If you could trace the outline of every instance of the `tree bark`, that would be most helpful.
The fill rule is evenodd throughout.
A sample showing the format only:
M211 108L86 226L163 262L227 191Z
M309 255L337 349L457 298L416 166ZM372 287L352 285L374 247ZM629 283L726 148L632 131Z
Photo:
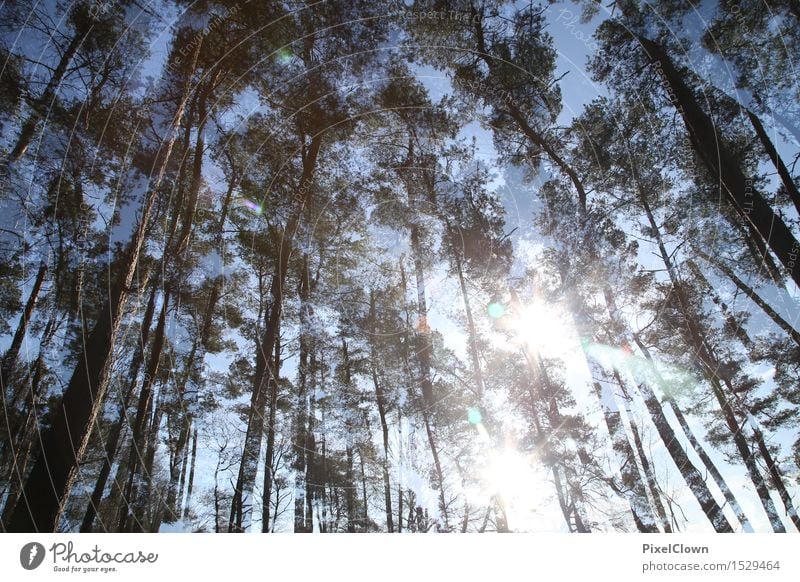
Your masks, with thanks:
M8 383L11 375L11 371L17 362L19 353L21 347L42 286L48 268L47 263L42 262L39 268L32 288L25 305L10 345L3 357L2 362L2 371L0 371L0 377L4 384L4 389Z
M281 360L280 345L280 332L278 332L275 343L273 364L272 368L273 372L269 385L269 414L267 430L267 440L265 461L264 494L262 502L262 533L270 532L270 517L272 489L274 478L274 455L276 428L275 428L278 394ZM276 513L278 508L276 502Z
M654 425L669 454L687 485L695 497L703 511L716 531L722 533L732 532L733 528L725 515L721 506L717 503L704 478L689 458L687 451L683 448L665 414L661 403L647 381L638 381L637 386ZM607 286L604 291L605 298L611 319L615 322L620 321L612 291ZM748 520L740 510L737 515L744 528ZM719 475L715 466L709 460L710 465L706 464L706 469ZM634 340L643 352L648 355L635 333L633 336ZM698 442L695 451L701 451L708 458ZM678 410L677 404L673 402L673 411ZM734 498L732 505L739 506ZM687 435L691 442L694 436ZM721 477L717 483L724 482ZM730 504L730 500L726 495L726 499Z
M318 155L322 144L322 133L312 136L310 144L305 150L300 187L301 196L287 223L278 252L276 269L271 283L272 303L256 357L256 369L247 432L245 438L239 472L233 498L229 531L240 532L249 524L249 513L253 507L245 508L244 497L251 496L254 487L255 477L263 434L264 410L267 394L267 383L271 374L268 368L268 353L276 341L281 318L285 284L288 271L288 265L294 237L298 228L304 207L311 197L311 188Z
M661 491L645 451L641 438L640 432L637 425L634 421L632 411L630 407L631 398L626 387L625 383L620 375L618 370L614 369L613 374L614 378L621 391L625 406L626 413L636 453L640 462L656 513L660 521L664 533L673 533L672 527L668 518L661 499Z
M752 179L746 179L740 167L735 161L711 119L703 112L691 90L665 50L655 42L642 36L636 36L651 64L660 67L671 90L673 104L683 119L692 145L712 176L717 178L730 203L744 221L754 238L762 238L791 275L796 284L800 285L800 244L782 219L772 209L760 193L755 190Z
M751 110L746 110L749 119L762 145L776 169L789 197L799 215L800 213L800 193L788 169L779 155L775 146L770 139L763 126L759 118Z
M9 154L9 161L18 162L25 154L36 131L41 113L45 107L50 107L60 84L63 79L69 65L72 61L78 49L85 38L75 31L64 53L61 57L42 94L32 105L34 112L23 122L18 140Z
M189 471L189 476L183 514L183 519L185 520L189 517L190 505L192 496L196 464L198 429L195 428L192 439L191 468Z
M153 387L158 374L162 353L165 342L166 317L169 305L170 293L166 290L162 297L162 304L155 331L148 362L139 395L136 416L132 425L132 439L128 462L128 474L127 483L122 498L123 504L119 515L118 526L119 531L127 531L129 526L134 531L143 524L136 514L136 509L142 501L142 486L140 473L144 474L147 468L148 448L148 420L152 410L152 399Z
M394 533L394 528L392 508L391 489L389 451L389 431L386 413L386 400L377 374L376 364L378 356L374 343L378 333L377 319L374 290L370 289L370 321L372 325L370 343L370 368L373 385L375 391L377 407L381 426L383 449L382 469L384 486L384 498L386 514L387 529L389 533Z
M789 335L796 344L800 347L800 333L790 324L777 313L765 300L760 297L756 291L736 275L732 269L719 260L711 257L701 251L695 249L699 256L708 263L716 268L726 276L750 299L780 328Z
M55 531L77 474L77 468L85 453L91 430L105 397L115 341L127 298L133 281L157 192L164 177L175 139L175 131L179 127L190 92L191 74L185 81L182 96L171 124L156 175L145 195L138 224L122 260L120 277L110 285L108 301L100 311L98 320L85 343L76 368L65 391L50 428L41 432L41 452L32 469L24 489L25 498L32 501L30 511L18 507L11 519L10 531ZM201 44L197 43L190 70L194 69Z
M711 385L713 394L719 405L725 422L730 432L736 448L742 458L774 531L778 533L785 533L785 529L778 515L762 475L754 459L754 454L741 431L736 415L726 394L723 390L718 373L720 365L687 302L683 285L678 277L677 272L667 251L651 210L645 196L640 193L640 199L647 215L649 223L655 234L661 258L666 268L676 295L686 327L686 338L693 350L696 364Z
M140 329L140 337L129 368L129 384L121 402L117 419L112 425L107 436L104 449L105 455L95 486L84 516L80 531L85 533L93 531L93 523L105 489L117 452L120 438L123 432L127 416L127 410L137 382L137 378L143 361L145 348L148 344L150 330L155 309L155 303L157 287L153 285Z

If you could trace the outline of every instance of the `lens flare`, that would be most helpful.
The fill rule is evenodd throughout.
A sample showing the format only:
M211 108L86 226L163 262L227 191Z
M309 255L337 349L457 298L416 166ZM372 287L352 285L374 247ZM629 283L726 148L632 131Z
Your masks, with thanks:
M275 59L279 64L283 65L287 65L292 61L293 55L292 51L287 48L282 48L275 54Z
M517 316L513 325L519 339L525 343L531 349L537 352L541 351L551 356L564 358L575 353L579 343L574 327L568 314L556 305L534 302L526 307Z
M260 215L263 211L262 207L258 204L249 199L242 199L242 205L250 210L256 214Z
M470 408L467 412L467 417L469 422L474 425L479 425L482 421L482 416L479 410L475 408Z
M504 315L505 311L504 307L498 303L490 303L487 308L487 312L490 317L494 319L498 319Z

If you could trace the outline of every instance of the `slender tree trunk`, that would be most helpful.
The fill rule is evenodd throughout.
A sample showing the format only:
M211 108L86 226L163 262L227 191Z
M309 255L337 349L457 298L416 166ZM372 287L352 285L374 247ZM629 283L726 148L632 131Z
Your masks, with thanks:
M105 456L80 528L80 532L92 532L93 523L105 489L117 452L120 438L123 432L127 415L127 410L137 382L137 378L143 361L145 348L149 340L149 335L155 308L157 286L154 285L151 290L140 330L140 337L129 368L129 383L121 401L117 418L110 428L104 447Z
M378 361L378 355L374 344L379 332L377 322L375 295L374 290L370 289L370 321L372 325L370 343L370 372L376 397L376 401L381 428L383 451L382 468L384 487L384 496L386 515L387 529L390 534L394 532L392 508L389 451L389 429L386 414L386 400L378 376L376 365Z
M273 376L269 384L270 399L269 404L269 414L267 430L267 439L265 463L264 490L264 496L262 502L262 533L270 532L270 508L275 467L273 466L274 458L276 427L275 428L277 407L281 359L280 348L280 332L277 333L274 351ZM276 513L278 508L276 502Z
M215 311L219 300L224 278L223 274L214 277L201 322L199 337L195 339L186 363L186 370L177 389L179 398L184 399L187 392L187 387L194 382L193 377L197 368L202 369L211 332L213 328ZM177 462L170 465L170 480L167 497L165 519L168 523L177 520L180 514L180 508L176 506L178 498L178 491L183 491L184 478L186 471L186 461L188 454L187 444L193 420L191 406L181 406L181 411L186 410L186 415L181 432L175 446L175 458ZM189 196L196 208L202 177L202 160L204 149L203 133L206 121L206 101L211 93L208 87L198 100L198 106L200 117L198 121L198 135L195 142L193 172ZM222 204L221 213L217 222L214 240L216 248L223 248L223 232L236 180L232 177L229 181L227 191ZM194 217L194 212L184 217L184 230L191 227ZM190 229L181 240L188 240ZM188 151L188 134L185 147ZM185 248L183 243L178 247Z
M777 171L783 185L798 214L800 214L800 193L788 169L779 155L775 146L770 139L759 118L751 110L746 110L749 119L761 143Z
M800 517L789 493L784 483L784 478L778 463L774 458L766 443L762 432L751 417L748 421L752 424L751 428L759 451L766 464L771 480L773 487L777 490L785 508L787 514L794 525L800 532Z
M363 516L361 517L362 525L362 532L369 532L369 521L368 502L366 481L365 466L363 451L363 448L359 448L360 469L363 504Z
M372 377L378 403L378 409L381 426L383 449L382 470L384 486L384 498L386 513L387 527L388 533L394 533L394 527L392 509L391 485L390 472L389 449L389 433L385 407L385 399L374 366L374 358L372 361Z
M430 416L427 410L423 408L423 417L429 444L433 458L437 479L437 484L441 517L442 518L444 531L449 532L450 530L447 507L445 497L443 473L435 438L430 421Z
M185 520L189 517L190 505L192 496L196 464L198 429L195 428L192 439L191 468L189 471L189 476L183 513L183 519Z
M20 349L22 345L27 329L29 322L38 299L39 294L48 268L46 263L42 262L39 268L32 288L27 300L19 321L11 343L2 360L2 369L0 372L0 378L6 386L11 376L11 371L17 362Z
M154 403L152 416L148 424L148 429L145 438L145 447L146 455L140 473L141 485L137 492L134 508L134 515L137 516L136 523L141 524L161 524L161 510L165 509L161 500L162 496L160 492L156 495L157 505L151 505L150 501L153 496L153 470L155 458L159 443L160 430L164 411L163 402L164 398L165 384L161 383ZM152 519L147 520L149 511Z
M127 531L128 527L135 529L141 526L141 522L138 518L131 521L130 517L137 518L136 511L142 486L140 473L145 473L147 463L148 420L152 411L152 396L153 388L158 372L165 339L166 317L168 309L170 296L169 291L165 291L162 298L162 304L157 323L148 362L138 400L136 416L132 425L132 439L128 462L128 475L118 522L118 531Z
M353 472L353 450L351 445L347 445L346 449L345 496L347 512L347 533L355 533L356 530L355 525L356 520L355 511L355 482Z
M616 455L620 473L620 484L615 488L628 500L636 528L642 533L658 533L655 516L649 503L644 482L636 464L635 455L625 432L616 398L609 384L606 370L589 354L585 352L586 359L592 378L592 385L600 406L611 441L612 449ZM592 326L588 321L581 306L581 301L576 292L568 290L569 302L579 336L583 338L594 337Z
M774 310L770 306L765 300L760 297L756 291L736 275L732 269L727 266L721 261L711 257L699 250L695 250L702 259L719 270L727 277L750 299L780 328L789 335L796 344L800 347L800 333Z
M733 528L723 511L722 507L718 504L708 486L705 479L689 458L688 454L678 439L675 431L666 416L660 401L650 386L646 381L637 381L637 386L657 432L669 454L687 485L693 494L716 531L722 533L732 532ZM606 287L604 291L605 298L611 319L615 322L620 322L621 318L618 312L611 288ZM743 513L737 511L737 516L745 529L745 523L749 523ZM710 467L704 462L707 470L720 474L709 458ZM637 336L633 334L634 340L644 352L644 347ZM673 402L673 411L677 410L677 405ZM694 437L687 435L691 442ZM720 482L724 483L720 475ZM733 503L738 506L734 498ZM731 499L725 498L730 503Z
M403 528L402 524L403 522L403 501L402 484L398 482L398 519L397 524L398 522L397 532L402 533Z
M469 350L472 362L474 375L477 388L477 396L480 401L485 393L485 387L479 354L477 339L477 334L465 279L460 251L451 244L451 250L456 266L467 321ZM447 227L452 242L452 230L448 222Z
M620 483L618 487L629 503L637 529L643 533L658 533L655 516L649 503L644 483L638 469L633 451L625 433L619 409L608 380L605 376L605 371L590 362L590 369L594 368L594 379L593 386L602 410L607 427L612 440L612 447L619 459Z
M660 67L671 90L670 97L684 121L693 147L706 166L712 177L717 178L729 201L748 227L753 237L765 240L774 253L790 274L796 284L800 285L800 244L780 216L775 213L764 198L755 188L752 179L747 179L729 151L726 142L722 139L712 121L702 110L693 93L684 80L685 76L680 73L665 50L652 40L638 35L637 38L651 63Z
M311 188L318 155L322 144L322 134L313 137L305 151L300 187L301 198L296 202L296 206L286 225L278 252L277 263L271 286L272 304L256 355L256 370L247 430L237 482L233 496L229 531L242 532L249 523L249 516L252 506L249 499L252 495L263 433L264 409L266 402L268 377L271 373L268 369L268 352L277 339L282 312L284 289L293 242L305 204L311 199Z
M311 311L310 300L310 277L307 255L304 255L300 278L299 292L300 304L300 349L298 369L298 389L294 421L294 455L293 466L295 477L295 491L294 502L295 506L294 525L294 533L310 533L306 523L310 516L306 515L307 497L307 481L308 467L310 463L308 446L309 436L309 384L313 384L313 378L315 374L313 354L313 348L309 334ZM350 516L348 512L348 525Z
M316 372L317 368L316 357L316 346L311 354L311 380L308 393L308 400L309 406L306 418L307 422L305 433L305 451L306 455L304 485L305 485L305 498L306 506L304 527L304 531L308 533L313 533L313 505L315 498L313 486L315 479L316 447L314 435L316 414L315 410L316 406Z
M81 364L77 366L64 393L50 427L41 433L41 452L32 469L24 489L25 498L32 501L31 511L20 509L13 514L9 530L14 531L55 531L77 474L77 468L85 453L91 430L105 397L115 341L126 301L132 284L156 196L164 177L175 139L175 132L179 126L190 94L191 74L184 84L182 97L172 121L155 174L142 205L138 224L121 263L120 275L110 286L108 303L100 310L98 319L85 344L78 360ZM197 44L189 71L195 68L201 42Z
M681 409L671 397L666 397L665 402L669 403L675 416L687 437L687 438L709 473L717 484L731 509L737 517L738 521L742 526L742 531L746 533L752 533L753 529L750 522L727 483L706 451L695 435Z
M705 337L688 305L685 295L685 291L667 251L646 197L640 194L640 200L645 210L651 227L654 231L661 256L668 273L685 322L687 339L693 350L699 370L706 376L712 387L712 392L720 407L725 422L730 432L736 448L743 460L774 531L783 534L785 530L771 498L764 479L754 459L754 454L741 431L736 415L723 389L718 377L719 363Z
M567 501L567 492L563 486L558 465L553 463L551 467L558 503L569 532L572 533L576 531L577 527L573 523L573 512Z
M434 463L437 481L441 517L445 531L450 530L444 487L445 487L443 473L435 438L430 421L431 409L434 404L431 376L431 364L432 346L430 340L430 332L427 320L426 291L426 283L418 228L415 224L411 229L411 245L414 259L417 293L417 305L418 327L416 335L416 356L420 371L419 381L422 388L423 400L422 412L429 444ZM409 191L409 197L414 195Z
M673 533L672 528L661 499L661 491L652 468L645 452L639 429L633 418L633 413L630 406L631 398L626 386L618 371L615 369L613 373L614 378L621 391L625 406L626 416L628 417L629 427L634 443L635 450L641 465L656 513L660 521L664 533Z
M61 57L42 94L33 104L34 112L23 122L17 142L9 154L9 161L18 162L25 154L34 136L39 123L39 119L44 111L51 106L57 90L63 79L68 67L85 37L75 31L66 49Z

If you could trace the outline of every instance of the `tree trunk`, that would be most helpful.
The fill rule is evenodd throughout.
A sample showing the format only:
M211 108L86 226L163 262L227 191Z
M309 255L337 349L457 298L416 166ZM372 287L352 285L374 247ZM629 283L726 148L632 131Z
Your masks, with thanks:
M699 256L708 263L716 268L726 276L750 299L780 328L787 333L796 344L800 347L800 333L774 310L770 306L766 301L762 299L754 289L748 285L734 273L734 271L719 260L711 257L699 250L695 249Z
M189 476L183 513L183 519L185 520L189 517L190 506L193 488L196 464L197 445L198 435L198 429L195 428L192 439L191 468L189 471Z
M685 296L685 291L667 251L646 197L640 192L640 199L647 215L649 223L655 234L662 260L667 270L686 325L686 338L693 350L696 364L711 384L713 393L720 406L724 420L730 432L736 448L743 460L772 526L775 532L784 533L785 529L778 515L762 475L754 459L754 454L743 435L734 411L727 396L723 390L718 378L719 363L697 322L696 317L691 311Z
M168 309L170 296L169 291L165 291L162 298L162 304L157 323L148 362L138 400L136 416L132 425L132 439L128 462L128 478L122 501L123 505L121 509L118 524L118 531L127 531L128 527L134 530L140 527L142 523L136 514L136 510L141 500L141 492L142 486L140 473L144 474L147 468L148 446L148 420L152 410L152 396L153 388L158 372L165 340L166 317ZM131 522L130 517L136 518Z
M800 193L788 169L779 155L775 146L770 139L763 126L759 118L751 110L746 110L749 119L762 145L776 169L790 199L794 205L796 210L800 215Z
M361 518L362 524L361 532L369 532L369 521L368 502L364 458L363 453L363 449L359 449L360 470L363 502L363 514Z
M289 260L293 242L305 204L311 199L311 188L317 159L323 138L318 134L313 137L302 161L303 171L300 182L301 199L296 202L296 206L286 225L278 252L276 269L271 283L272 305L269 311L265 328L260 340L256 356L256 369L247 430L243 447L241 461L232 503L229 531L242 533L249 525L250 513L252 509L251 499L255 483L255 475L258 463L263 435L264 412L267 396L267 384L272 373L268 368L269 358L268 352L277 340Z
M415 334L416 356L420 371L419 381L422 389L422 412L429 444L433 459L437 480L437 486L439 497L440 511L445 531L450 531L444 488L444 481L443 472L433 430L430 421L431 410L434 404L431 376L431 364L432 346L430 340L430 332L427 320L426 291L425 274L422 259L422 251L417 224L411 227L411 245L414 259L417 295L417 314L418 318L417 333ZM409 197L414 195L409 191Z
M718 179L730 203L744 221L753 237L765 240L774 253L790 274L796 284L800 285L800 244L782 219L772 209L760 193L755 190L752 179L746 179L740 167L734 160L710 118L703 112L691 90L665 50L647 37L637 36L650 62L660 67L671 90L670 97L684 121L693 147L706 166L712 177Z
M82 532L92 532L93 522L104 493L108 478L115 459L127 416L127 410L136 385L138 375L144 356L144 351L147 345L154 312L157 288L154 284L152 288L141 326L139 342L133 356L129 369L129 384L121 402L117 419L112 425L107 436L104 449L105 455L93 492L86 510L80 530Z
M347 533L355 533L356 530L355 525L356 520L355 511L355 484L353 472L353 453L352 446L348 445L346 449L345 496L347 512Z
M777 490L786 510L786 513L799 532L800 530L800 517L793 503L792 498L785 486L783 479L783 475L777 462L774 458L766 443L762 432L751 417L747 420L752 424L751 429L753 433L760 453L766 464L773 486Z
M593 386L602 410L608 431L612 441L612 447L616 454L619 462L620 480L619 489L630 505L635 524L641 533L658 533L655 517L650 506L642 477L638 470L634 453L624 431L621 416L616 400L605 376L605 371L590 362L590 369L594 370L593 375L594 379Z
M378 376L376 365L378 361L378 355L374 343L378 333L377 317L374 290L370 289L370 311L369 316L372 326L371 330L372 336L370 343L370 370L376 397L376 401L381 427L383 450L382 468L384 487L384 496L386 515L387 529L389 533L394 533L394 528L392 508L391 489L389 451L389 429L387 419L386 400Z
M641 465L656 513L661 523L664 533L673 533L672 528L661 499L661 491L651 466L644 449L638 427L633 418L633 414L630 405L631 399L626 386L617 369L614 369L613 374L614 378L621 391L625 405L626 415L628 417L629 427L634 443L635 450Z
M187 386L193 382L193 376L196 368L203 369L206 350L214 322L214 315L224 280L224 274L219 274L214 278L201 322L199 336L195 340L186 362L186 369L177 388L178 398L185 398ZM168 489L165 516L165 521L169 523L177 520L180 514L180 508L176 506L178 498L178 491L183 491L184 478L186 471L186 461L188 454L187 444L193 420L191 407L180 406L186 413L182 429L176 442L174 456L177 462L170 465L170 481ZM206 122L206 103L211 89L207 88L198 100L199 117L198 124L198 133L195 144L193 173L189 196L196 208L202 177L202 158L204 151L203 133ZM223 248L223 231L234 187L234 178L230 178L227 192L222 204L221 214L217 222L214 239L216 248ZM184 217L184 230L191 227L194 217L194 212ZM180 240L188 240L190 229ZM182 242L178 248L186 248Z
M281 359L280 346L280 330L276 337L272 370L272 377L269 383L269 416L267 430L267 440L265 462L264 491L262 502L262 533L270 532L270 508L275 467L273 467L276 429L275 427L277 407ZM276 514L278 508L276 503Z
M100 310L98 320L84 345L79 361L83 363L77 366L63 395L50 428L41 432L41 452L32 469L24 489L25 498L32 501L31 511L20 509L14 513L9 530L14 531L55 531L67 498L77 475L77 468L85 453L91 430L105 397L115 341L124 308L133 280L157 193L163 180L175 139L175 132L179 126L190 94L191 74L185 81L182 97L172 121L157 171L143 202L139 221L127 250L123 255L120 277L110 285L108 303ZM195 50L190 71L196 66L201 41Z
M153 496L153 470L155 458L159 443L160 430L164 411L163 404L165 384L161 382L154 404L154 409L148 425L148 429L145 440L145 449L146 453L140 474L142 484L138 491L134 507L134 515L137 516L136 523L141 524L151 523L160 524L162 519L161 513L164 508L161 499L161 491ZM151 497L156 497L156 506L151 505ZM150 516L148 520L148 511Z
M315 426L316 386L316 372L317 368L316 357L316 346L311 354L311 362L310 364L311 372L310 376L311 380L308 392L308 412L306 416L307 424L305 432L305 453L306 457L304 482L305 488L305 500L306 504L304 528L304 532L313 533L313 505L315 498L315 493L313 487L315 480L315 461L316 447L314 435Z
M728 533L734 530L725 516L722 507L717 503L704 478L689 458L687 451L683 448L665 414L661 403L647 381L637 381L637 386L657 432L674 463L717 533ZM612 291L606 286L604 293L611 320L618 323L620 319ZM737 516L744 527L747 520L743 513L737 511ZM634 333L633 338L642 351L650 356ZM709 458L708 471L720 474ZM696 451L700 454L698 450L705 452L697 442ZM676 403L673 403L673 410L678 410ZM691 442L694 437L687 434ZM734 498L732 505L738 506ZM719 484L724 482L720 476ZM730 504L730 500L726 495L726 499Z
M68 67L85 37L75 31L69 43L41 96L32 105L34 112L23 122L17 142L9 154L9 161L16 162L20 160L27 150L38 126L39 119L46 108L51 108L55 93L64 77Z
M453 255L456 266L468 327L468 339L470 356L472 361L474 378L477 388L477 395L478 401L482 399L485 393L485 388L479 354L477 339L477 334L465 279L460 251L451 245L451 251ZM447 227L448 233L453 233L448 222ZM450 238L452 242L452 236Z
M7 387L13 369L17 362L19 353L21 347L35 306L48 268L46 263L42 261L38 271L32 288L22 313L10 345L3 357L2 362L2 368L0 371L0 377L4 384L3 388Z
M87 340L78 361L82 362L75 370L65 391L50 428L43 431L41 438L41 452L25 485L25 497L33 501L30 512L20 509L14 513L10 527L11 531L54 531L57 527L65 502L77 475L77 468L86 450L91 430L105 397L114 346L120 321L137 266L156 193L166 172L166 166L174 141L173 133L182 116L189 90L187 81L183 99L176 112L158 171L145 197L138 225L123 260L121 277L110 286L108 302L100 311L98 320Z

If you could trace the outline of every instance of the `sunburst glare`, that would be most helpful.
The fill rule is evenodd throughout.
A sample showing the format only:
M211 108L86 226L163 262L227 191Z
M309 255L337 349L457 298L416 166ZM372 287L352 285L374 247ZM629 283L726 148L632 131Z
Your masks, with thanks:
M510 527L519 527L521 521L525 520L530 513L542 508L549 491L544 472L538 465L533 457L513 449L505 448L492 454L486 467L484 476L492 494L498 494L502 496Z
M541 352L548 356L564 358L574 353L580 344L569 316L558 306L535 301L521 309L521 313L515 316L512 324L512 328L516 334L517 339L525 344L527 348L537 352Z

